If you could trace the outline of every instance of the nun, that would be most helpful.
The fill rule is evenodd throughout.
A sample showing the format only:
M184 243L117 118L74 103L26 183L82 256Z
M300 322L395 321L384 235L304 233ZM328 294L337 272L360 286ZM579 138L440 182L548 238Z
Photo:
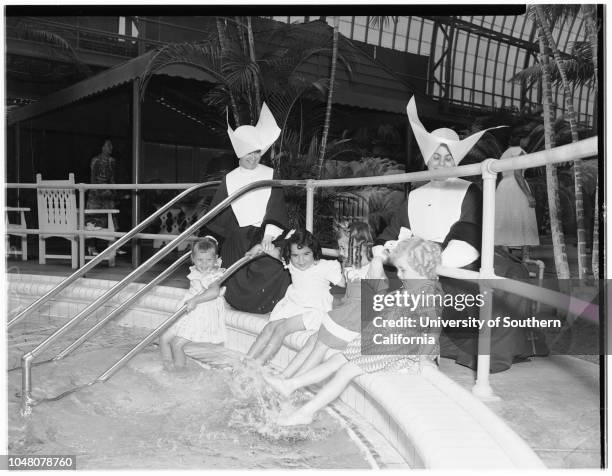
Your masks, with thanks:
M477 270L479 265L482 219L482 202L480 190L476 184L460 178L435 179L420 187L411 191L407 199L401 205L388 226L377 238L377 243L395 242L401 234L413 234L423 239L436 242L442 245L442 266ZM428 132L419 120L414 96L407 105L407 115L420 150L428 170L434 170L457 166L488 129L476 133L462 140L453 129L443 128Z
M283 190L279 187L264 187L249 191L234 201L208 224L208 229L220 239L223 267L229 267L255 247L267 252L274 247L273 241L284 233L288 228L288 218ZM211 208L244 186L258 181L275 179L274 169L261 164L260 160L278 138L281 132L268 106L264 103L256 126L246 125L233 129L228 125L227 133L240 165L225 175L211 203ZM225 283L226 288L225 299L234 308L241 311L262 314L269 313L278 301L283 297L290 282L290 276L279 261L266 254L260 254L257 258L234 273Z
M443 250L441 258L442 266L478 271L480 267L480 255L482 228L482 202L481 191L477 184L459 178L433 179L409 193L407 200L403 202L388 226L377 238L376 243L390 249L398 240L414 235L440 244ZM485 129L462 139L451 129L443 128L428 132L419 119L414 97L408 102L407 115L428 171L458 166L486 131L497 128ZM498 372L509 368L513 361L520 361L533 354L529 349L525 331L493 329L491 347L491 372ZM458 363L476 369L478 330L473 328L445 328L440 339L441 356L455 358ZM522 267L496 249L494 268L498 276L524 277ZM446 294L479 294L478 286L454 279L441 277L440 281ZM443 319L466 320L479 310L466 308L462 310L444 306ZM494 299L494 312L504 306L507 313L508 307L502 300ZM513 304L515 309L525 304L523 300Z

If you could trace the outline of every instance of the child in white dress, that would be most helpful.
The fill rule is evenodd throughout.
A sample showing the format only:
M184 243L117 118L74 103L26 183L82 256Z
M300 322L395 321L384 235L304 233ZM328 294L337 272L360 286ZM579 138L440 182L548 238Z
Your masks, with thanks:
M372 233L369 225L362 221L354 221L348 228L340 229L337 236L340 255L343 263L343 273L346 284L346 291L341 305L324 315L318 334L313 334L282 373L280 377L285 378L291 377L312 368L321 362L330 348L340 350L344 350L349 342L360 334L361 328L361 280L369 277L373 240ZM265 380L276 378L268 375Z
M184 368L186 364L186 357L184 351L185 345L191 342L221 343L225 341L225 308L220 285L218 281L225 270L221 268L221 261L219 257L217 241L211 236L206 236L193 245L191 256L193 264L187 277L190 282L190 287L178 308L186 305L188 312L164 333L160 339L160 346L161 358L167 370Z
M289 415L279 418L277 422L280 426L287 426L311 423L316 413L338 397L354 378L365 373L388 372L392 373L409 371L420 372L422 366L433 365L439 354L438 336L439 329L417 327L403 330L406 335L421 335L424 331L430 335L435 335L435 344L428 344L408 346L398 345L395 350L405 350L406 354L399 352L382 355L361 355L361 337L356 338L348 344L344 352L335 354L321 364L294 377L287 379L266 379L274 389L283 395L288 396L297 389L321 382L331 377L312 399ZM415 294L423 293L428 296L439 296L433 302L440 301L443 292L437 280L436 268L441 264L441 250L438 244L414 237L399 242L391 253L391 259L398 272L398 278L403 281L403 289ZM433 322L440 314L440 308L434 305L429 307L422 305L411 312L411 317L428 316ZM405 307L390 307L384 311L384 318L391 320L399 319L408 312ZM383 256L373 249L374 259L381 265ZM373 266L379 273L379 279L384 278L383 266Z
M286 237L282 252L282 256L291 275L292 282L282 300L277 303L270 315L269 321L257 338L247 355L262 364L272 358L280 348L285 337L289 334L306 329L314 331L318 330L324 315L332 309L333 297L330 292L330 285L344 285L340 264L337 260L323 260L319 241L307 230L298 230ZM276 247L270 254L280 259L280 250Z

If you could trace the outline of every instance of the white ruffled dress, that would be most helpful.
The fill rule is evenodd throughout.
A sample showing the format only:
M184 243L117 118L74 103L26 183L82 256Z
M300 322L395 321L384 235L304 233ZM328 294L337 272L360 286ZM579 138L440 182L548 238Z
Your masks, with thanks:
M214 299L198 304L194 310L187 313L174 324L171 329L175 335L193 342L222 343L226 340L225 315L225 301L221 295ZM190 272L187 277L190 281L190 287L185 296L180 303L179 308L184 305L186 301L196 296L205 290L224 273L225 269L216 269L210 273L204 274L197 270L195 266L190 266Z

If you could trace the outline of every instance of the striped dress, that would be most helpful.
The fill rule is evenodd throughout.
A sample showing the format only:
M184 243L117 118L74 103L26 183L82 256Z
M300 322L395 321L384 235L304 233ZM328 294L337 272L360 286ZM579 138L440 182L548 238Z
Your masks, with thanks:
M435 339L435 344L419 344L411 345L401 344L384 346L390 354L378 355L362 355L362 336L350 341L343 354L348 360L361 368L364 372L369 373L384 371L396 371L406 369L417 369L422 358L432 361L439 357L439 341L440 327L430 328L413 327L415 328L401 328L401 333L405 336L420 336L425 333ZM411 311L403 307L396 307L388 308L383 315L383 319L397 319L401 317L414 317L418 320L421 316L436 320L440 315L442 309L437 306L427 307L423 306ZM416 295L423 293L430 296L443 294L442 288L437 280L420 281L420 285L413 289L402 289ZM371 336L364 336L363 341L367 343L368 348L365 352L374 351L376 346L372 341Z

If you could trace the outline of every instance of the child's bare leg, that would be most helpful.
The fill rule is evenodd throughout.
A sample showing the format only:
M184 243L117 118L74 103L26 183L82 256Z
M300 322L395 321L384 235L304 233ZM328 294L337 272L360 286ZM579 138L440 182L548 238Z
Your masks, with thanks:
M308 402L294 413L284 418L280 418L278 422L279 426L287 426L311 423L315 413L339 397L344 390L353 378L363 373L362 369L351 362L346 362L338 371L328 384L327 384L317 393L313 399Z
M308 371L314 368L321 363L324 359L329 347L325 344L319 340L317 340L314 347L312 351L308 357L302 365L297 371L294 375L299 376Z
M282 345L284 338L288 335L294 332L305 329L301 315L299 315L281 320L277 326L276 325L267 344L261 353L255 360L263 364L275 356Z
M175 336L171 331L167 331L160 336L159 342L160 354L164 367L168 367L172 365L173 358L171 346L171 343Z
M309 337L306 343L294 357L284 370L281 375L282 377L287 378L293 376L296 372L302 365L308 357L314 348L318 337L318 332Z
M247 354L248 357L253 358L258 357L268 344L271 337L273 333L275 328L281 323L280 319L279 321L274 321L268 322L257 337L255 341L250 348Z
M340 369L347 361L345 357L341 354L335 354L324 362L310 370L296 377L285 379L272 376L264 376L264 378L273 389L285 396L288 396L297 389L320 382Z
M184 368L186 365L186 356L184 352L184 346L191 341L178 336L177 336L171 341L171 344L174 364L176 368Z

